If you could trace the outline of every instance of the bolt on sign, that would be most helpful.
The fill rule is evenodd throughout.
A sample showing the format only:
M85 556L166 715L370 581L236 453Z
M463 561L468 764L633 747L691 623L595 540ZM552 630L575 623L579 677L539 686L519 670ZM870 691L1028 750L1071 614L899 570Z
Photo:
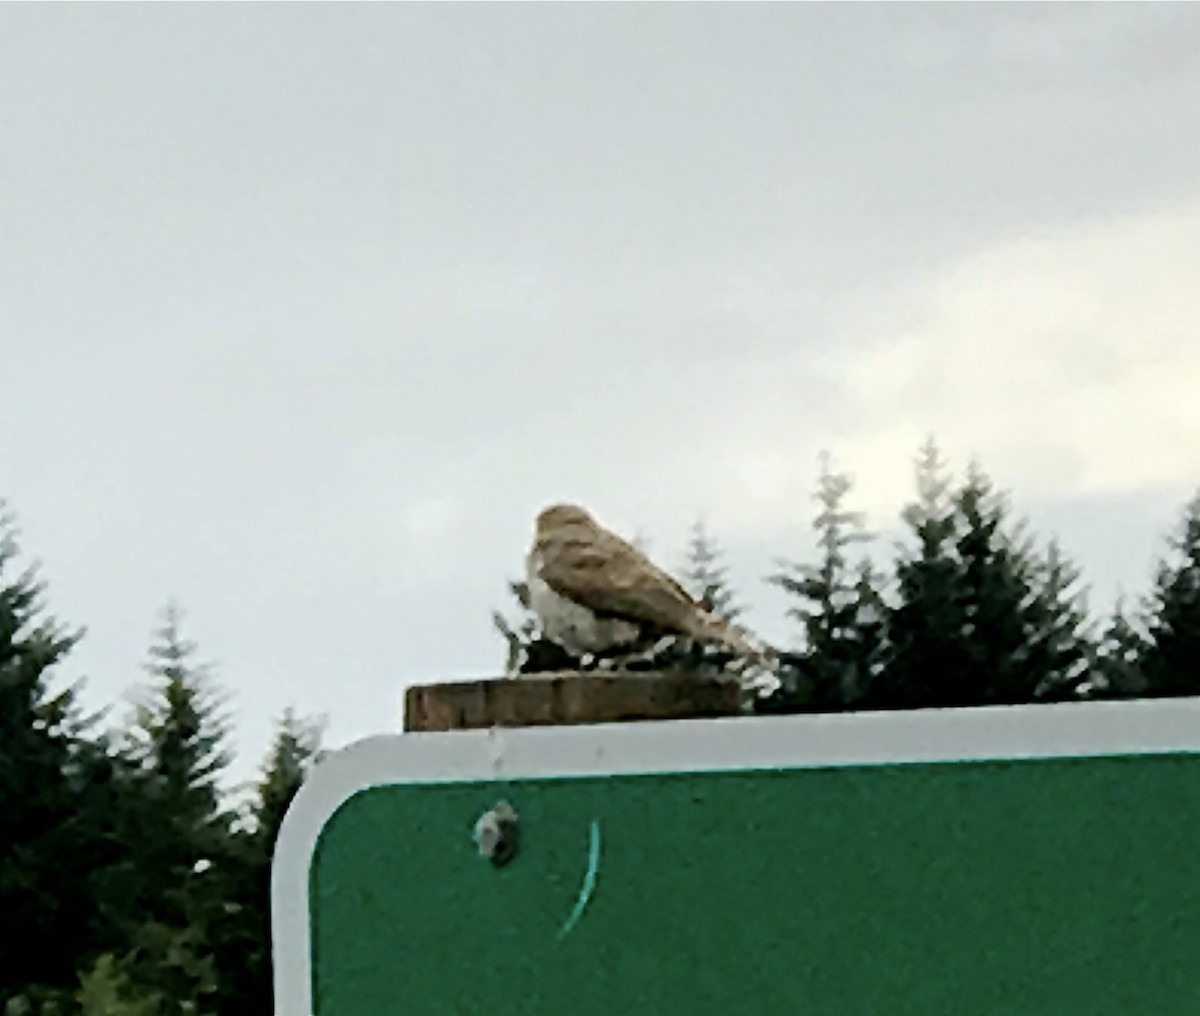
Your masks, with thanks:
M1158 700L882 713L676 721L398 735L365 739L329 757L315 769L286 817L275 858L272 908L277 1016L599 1016L861 1014L896 1016L1115 1016L1200 1013L1200 700Z

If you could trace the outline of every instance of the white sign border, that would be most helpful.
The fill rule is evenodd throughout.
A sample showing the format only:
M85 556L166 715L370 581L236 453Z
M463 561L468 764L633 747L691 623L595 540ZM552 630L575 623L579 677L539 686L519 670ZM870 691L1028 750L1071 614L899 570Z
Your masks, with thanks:
M310 774L286 814L276 847L272 869L271 908L276 1016L312 1016L308 877L317 842L328 819L356 793L380 785L668 773L766 770L918 763L1200 752L1200 698L1003 706L997 707L636 722L579 726L510 728L442 733L408 733L369 737L328 755Z

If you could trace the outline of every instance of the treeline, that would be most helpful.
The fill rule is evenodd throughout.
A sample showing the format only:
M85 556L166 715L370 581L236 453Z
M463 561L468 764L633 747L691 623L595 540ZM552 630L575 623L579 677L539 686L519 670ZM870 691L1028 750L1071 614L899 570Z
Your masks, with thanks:
M21 565L14 522L0 509L0 934L0 1012L5 1016L145 1016L272 1012L268 880L271 854L284 811L319 752L319 728L289 711L282 715L259 780L241 796L223 791L230 760L228 722L219 688L183 633L180 612L169 606L153 639L131 715L85 714L76 687L62 688L55 676L82 634L50 616L35 567ZM1100 619L1089 616L1080 572L1055 541L1036 540L978 464L955 482L932 440L917 456L915 494L900 514L903 532L885 566L852 501L852 479L823 459L815 494L815 552L805 559L782 558L764 579L786 593L796 646L785 653L784 687L760 708L773 712L978 705L1102 697L1188 695L1200 690L1200 495L1185 508L1144 596ZM678 571L695 594L730 620L744 614L716 539L697 523ZM558 665L527 609L513 621L497 612L493 618L508 642L510 673ZM710 649L693 650L692 665L718 670L727 661Z
M815 537L815 552L801 559L782 558L764 580L785 592L795 644L784 653L783 688L758 708L768 712L829 711L1008 704L1085 698L1189 695L1200 693L1200 494L1185 508L1178 530L1168 541L1153 577L1152 589L1134 602L1122 601L1105 617L1090 615L1081 573L1056 540L1038 540L977 462L970 464L961 480L955 481L935 441L923 444L915 461L915 493L899 514L902 533L886 564L879 563L877 542L852 504L853 480L823 456L810 521ZM690 592L733 621L743 613L742 601L729 582L722 547L699 522L676 572ZM551 669L565 662L538 638L536 621L520 606L516 618L495 611L493 621L507 642L509 673ZM688 661L700 670L721 668L728 658L707 649Z
M53 678L81 636L48 615L35 567L22 567L13 519L0 511L0 939L0 1011L6 1016L159 1016L167 1014L269 1013L273 1011L269 935L269 870L271 853L284 811L319 751L319 729L288 711L282 715L260 778L246 795L223 793L222 782L231 759L221 693L182 632L180 611L168 606L153 639L132 716L85 715L75 686L63 690Z

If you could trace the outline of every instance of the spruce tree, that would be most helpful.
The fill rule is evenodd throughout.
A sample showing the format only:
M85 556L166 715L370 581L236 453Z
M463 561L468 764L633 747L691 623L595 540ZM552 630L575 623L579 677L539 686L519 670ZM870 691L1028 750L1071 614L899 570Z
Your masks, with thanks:
M872 706L899 708L961 703L964 694L956 688L969 664L961 642L965 624L960 567L953 549L959 525L950 494L952 480L940 451L931 437L922 447L916 461L917 498L902 511L902 518L915 536L916 547L899 547L895 569L896 603L888 610L889 659L871 694Z
M1040 556L1021 522L1011 522L1008 501L976 463L970 464L964 484L955 489L934 441L923 445L917 464L918 497L902 514L916 536L916 548L902 548L897 565L897 604L890 614L891 657L879 684L878 705L897 707L957 706L1017 703L1070 694L1073 686L1082 683L1093 653L1081 596L1074 588L1079 575L1054 543Z
M229 899L214 946L218 987L215 1008L220 1013L268 1013L274 1012L270 940L270 883L273 852L285 812L313 764L320 759L321 727L316 723L300 719L290 708L280 717L264 769L248 807L247 824L236 833L236 865L227 865L227 891Z
M870 707L874 687L884 671L890 654L890 636L888 624L888 606L884 593L884 581L868 558L859 563L853 594L855 607L853 629L857 652L853 686L847 689L846 705L858 708Z
M1096 656L1091 675L1080 690L1085 697L1123 698L1142 696L1148 687L1141 666L1147 647L1147 638L1142 621L1120 596L1117 601L1099 640Z
M0 926L5 930L0 956L0 1000L45 996L56 991L73 991L76 984L75 963L94 954L99 930L87 879L96 845L96 829L88 821L91 799L87 767L87 723L76 706L76 688L55 687L56 673L82 632L66 628L47 613L43 601L44 588L35 566L19 567L20 550L14 521L0 501Z
M787 658L791 665L778 698L795 708L838 709L864 698L881 665L884 637L882 597L874 570L867 559L856 563L851 558L853 548L871 539L864 527L863 515L844 506L854 481L847 473L834 470L829 455L822 454L816 494L818 510L812 522L817 535L818 557L816 564L781 559L778 571L768 576L767 581L782 588L795 600L787 615L801 626L802 644L800 652Z
M726 621L733 622L743 613L743 609L729 583L727 566L724 560L724 549L709 531L703 519L697 519L692 526L684 563L680 576L687 591L713 613Z
M321 757L322 724L314 721L300 719L290 707L281 716L257 791L253 812L255 834L264 845L268 854L272 850L286 811L310 769Z
M137 766L135 810L140 807L145 823L140 841L131 845L132 890L126 917L133 949L127 962L136 988L146 996L181 1006L180 1012L211 1013L219 991L215 953L231 899L231 885L236 882L238 865L231 815L223 808L218 781L228 761L225 745L228 732L219 697L209 681L208 667L195 660L195 645L182 636L180 611L172 604L165 611L146 665L152 680L148 697L139 706L127 751Z
M920 450L917 467L917 498L902 515L916 537L916 548L902 550L897 565L898 603L891 613L892 652L886 675L880 680L880 704L891 706L958 706L1029 701L1045 675L1034 667L1027 641L1042 612L1034 587L1036 570L1031 544L1020 525L1009 524L1007 501L977 464L970 464L964 484L955 489L936 444L931 439Z
M1044 676L1036 671L1029 654L1027 613L1035 603L1032 546L1023 536L1023 525L1006 526L1008 509L1006 500L976 463L970 464L966 481L954 499L961 526L956 546L961 569L963 626L961 637L968 659L963 692L980 704L1014 703L1031 701Z
M1086 697L1091 694L1097 663L1097 648L1093 624L1089 617L1085 592L1079 586L1082 571L1065 556L1057 540L1051 540L1042 556L1035 562L1033 598L1025 608L1026 631L1023 663L1038 681L1032 692L1035 698L1046 700Z
M1146 694L1158 696L1200 695L1200 492L1186 507L1177 534L1168 540L1168 554L1159 562L1154 587L1146 606L1147 641L1139 663L1146 683Z

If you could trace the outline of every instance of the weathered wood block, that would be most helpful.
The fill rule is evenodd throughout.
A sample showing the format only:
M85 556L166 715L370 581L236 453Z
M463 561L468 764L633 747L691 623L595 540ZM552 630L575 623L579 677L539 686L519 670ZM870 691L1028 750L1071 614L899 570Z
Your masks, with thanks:
M732 678L699 677L685 673L641 672L616 672L596 675L568 671L524 676L514 679L499 679L412 686L406 691L404 713L405 732L462 730L503 726L508 727L602 723L624 721L702 718L739 714L741 693L739 683Z

